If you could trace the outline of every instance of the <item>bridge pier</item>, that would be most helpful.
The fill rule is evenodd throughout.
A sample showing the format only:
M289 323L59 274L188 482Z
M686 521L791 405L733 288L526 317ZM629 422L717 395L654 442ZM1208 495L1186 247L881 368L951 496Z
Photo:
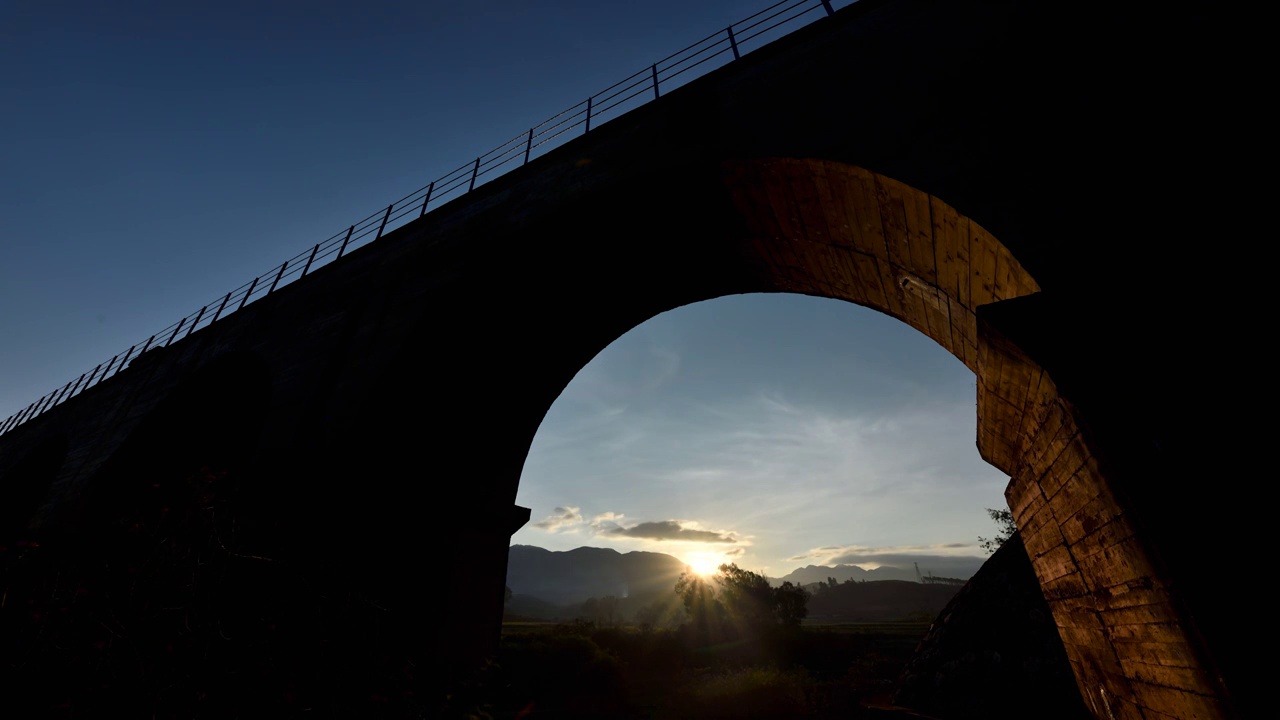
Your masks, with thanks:
M980 378L1019 372L1016 368L1033 368L1026 382L1004 383L1004 387L1026 387L1020 396L1000 398L979 388L979 446L985 454L997 447L1015 459L1006 496L1026 549L1057 624L1083 698L1098 718L1191 717L1230 717L1232 712L1221 678L1207 669L1214 666L1187 595L1178 594L1179 580L1193 579L1185 557L1162 563L1160 532L1149 520L1168 511L1168 503L1151 503L1177 475L1161 458L1154 423L1142 422L1160 409L1132 405L1146 389L1135 389L1123 369L1085 360L1078 344L1081 330L1097 331L1115 321L1087 312L1099 297L1083 304L1078 297L1068 302L1050 292L986 306L978 312L983 345ZM1020 431L990 428L1010 402L1023 404Z

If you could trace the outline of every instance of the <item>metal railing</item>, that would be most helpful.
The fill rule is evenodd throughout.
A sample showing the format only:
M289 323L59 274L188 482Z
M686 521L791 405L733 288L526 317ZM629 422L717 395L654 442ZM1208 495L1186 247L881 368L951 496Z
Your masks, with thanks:
M822 10L825 17L834 14L831 0L782 0L662 59L561 112L318 243L200 308L46 395L0 423L0 436L123 370L130 361L155 348L164 347L202 327L206 327L262 297L361 246L376 241L386 233L426 214L432 206L463 195L516 166L527 164L538 153L545 153L570 140L578 127L584 135L603 120L612 119L722 65L740 58L752 40L757 47L810 22L810 14Z

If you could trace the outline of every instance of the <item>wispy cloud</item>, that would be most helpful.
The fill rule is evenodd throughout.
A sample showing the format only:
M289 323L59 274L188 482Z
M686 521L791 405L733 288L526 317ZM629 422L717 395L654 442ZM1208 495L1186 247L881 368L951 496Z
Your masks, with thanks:
M567 534L571 528L603 540L716 542L730 545L747 534L772 540L776 558L791 556L821 565L843 554L845 546L834 546L821 557L799 552L808 541L840 538L897 539L904 521L928 532L924 542L909 551L942 554L964 553L965 547L946 547L947 535L964 537L968 532L935 519L954 512L957 499L976 482L991 484L988 475L973 476L956 467L953 458L959 452L974 454L972 437L938 441L940 431L972 414L972 407L942 402L905 410L890 418L826 409L793 401L776 392L760 392L711 405L676 401L675 409L635 408L625 418L596 416L576 428L582 435L572 456L565 455L552 472L561 480L557 495L598 495L601 487L646 489L651 498L620 490L602 498L608 503L624 501L638 508L641 518L599 517L593 522L557 515L532 527ZM652 520L654 514L672 511L658 498L677 503L681 514ZM551 468L535 460L526 471L550 475ZM696 528L683 520L693 515L708 525ZM986 518L977 505L973 516L980 524ZM801 545L777 545L784 538Z
M535 527L552 533L565 532L576 532L579 526L584 522L579 507L568 506L566 507L556 507L553 513L542 520L531 525Z
M605 532L607 534L654 540L668 540L703 543L737 543L738 539L733 533L702 530L684 526L681 522L672 520L667 521L643 522L630 527L616 527Z
M647 392L657 390L677 375L681 366L681 357L679 353L667 347L650 346L649 351L652 362L651 369L646 378L642 389Z
M628 522L624 514L609 511L597 514L589 520L585 519L580 506L560 506L544 519L531 524L536 528L555 534L573 534L585 529L594 537L602 539L653 541L664 543L750 545L750 538L733 531L706 529L697 521L676 519L656 521ZM739 554L743 549L739 546L735 551L724 554Z
M921 556L966 558L982 555L981 551L975 543L943 543L939 544L906 545L875 547L854 545L818 547L786 559L791 562L807 562L811 564L826 565L848 564L861 565L865 564L878 565L910 563L912 558L917 558Z
M598 537L662 541L676 541L690 543L720 543L733 544L745 542L746 539L731 531L704 529L698 521L681 520L647 521L628 524L624 514L610 512L605 512L593 517L589 524L594 534Z

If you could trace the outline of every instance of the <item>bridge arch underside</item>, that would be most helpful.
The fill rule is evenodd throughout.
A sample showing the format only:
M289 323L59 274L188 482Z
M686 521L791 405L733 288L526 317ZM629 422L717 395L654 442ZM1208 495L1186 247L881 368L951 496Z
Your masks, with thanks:
M983 318L996 304L1024 302L1041 289L1012 253L985 229L938 198L863 168L827 160L774 159L723 162L721 180L740 224L728 255L703 281L696 272L674 270L656 294L630 284L618 294L639 293L619 302L626 321L595 337L568 367L558 368L561 389L584 363L632 326L680 305L743 292L791 292L848 301L894 316L930 337L971 369L977 377L978 448L983 458L1011 477L1006 496L1055 619L1086 704L1100 718L1217 717L1228 714L1186 618L1115 493L1075 407L1060 395L1051 376ZM697 258L668 258L673 264L703 265ZM548 393L542 414L555 398Z

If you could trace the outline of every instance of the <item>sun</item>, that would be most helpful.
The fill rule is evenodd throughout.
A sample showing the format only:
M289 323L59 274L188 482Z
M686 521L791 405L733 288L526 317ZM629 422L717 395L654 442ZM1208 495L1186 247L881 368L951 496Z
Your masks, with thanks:
M723 558L716 554L701 552L697 552L686 555L685 559L686 563L693 572L704 577L709 577L717 573L719 565L723 563Z

